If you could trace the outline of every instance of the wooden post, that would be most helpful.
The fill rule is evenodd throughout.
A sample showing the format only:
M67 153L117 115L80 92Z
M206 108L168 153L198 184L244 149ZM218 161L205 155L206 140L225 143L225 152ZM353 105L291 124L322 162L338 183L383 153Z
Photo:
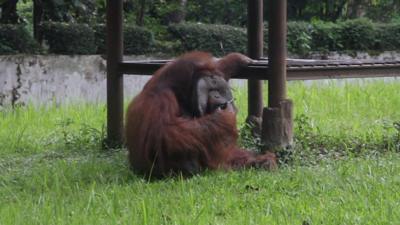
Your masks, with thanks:
M123 4L122 0L107 0L107 138L106 143L107 147L112 148L121 146L123 142L123 75L119 72L118 65L122 62L123 52L123 36L122 32L123 22Z
M247 27L248 39L248 55L250 58L258 60L263 56L263 0L248 0L248 23ZM248 113L247 122L254 127L253 132L257 134L261 134L261 125L262 119L261 119L263 108L263 81L259 80L249 79L248 82Z
M292 145L293 137L293 105L291 100L287 99L286 76L286 65L287 49L286 44L287 30L287 0L270 0L269 15L269 48L268 52L269 64L269 72L270 78L268 83L269 89L268 108L265 108L263 114L262 139L268 148L273 149L285 148Z

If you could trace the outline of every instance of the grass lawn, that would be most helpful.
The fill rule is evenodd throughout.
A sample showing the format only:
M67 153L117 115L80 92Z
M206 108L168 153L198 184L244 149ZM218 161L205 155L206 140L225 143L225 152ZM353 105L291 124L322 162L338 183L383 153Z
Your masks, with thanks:
M285 154L290 158L278 171L268 172L253 170L234 172L210 172L188 179L176 178L149 182L131 173L128 168L124 150L108 152L101 150L101 141L104 136L105 106L80 104L65 106L34 107L30 106L13 109L0 109L0 225L5 224L400 224L400 81L387 82L379 81L366 81L347 83L331 81L324 84L318 83L306 85L302 82L292 82L289 86L289 97L295 101L296 148L291 152ZM239 126L244 122L247 98L245 89L235 90L236 103L241 110L238 116ZM258 146L251 139L246 138L240 143L250 147Z

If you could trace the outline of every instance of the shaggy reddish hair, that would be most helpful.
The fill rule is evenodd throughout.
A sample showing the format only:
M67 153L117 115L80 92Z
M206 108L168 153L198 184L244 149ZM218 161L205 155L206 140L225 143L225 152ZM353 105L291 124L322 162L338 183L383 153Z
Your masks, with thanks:
M272 168L276 167L276 158L274 154L270 153L259 155L249 151L241 149L237 146L238 131L236 127L236 113L231 110L219 110L199 117L195 116L194 110L192 105L194 88L199 78L212 75L222 76L227 80L238 72L240 68L250 62L249 58L237 53L232 53L221 59L217 60L207 53L201 52L192 52L184 55L160 69L154 75L144 87L142 91L130 104L126 116L125 134L126 142L129 153L129 162L134 171L152 176L159 177L171 174L182 173L187 175L194 174L206 169L256 167Z

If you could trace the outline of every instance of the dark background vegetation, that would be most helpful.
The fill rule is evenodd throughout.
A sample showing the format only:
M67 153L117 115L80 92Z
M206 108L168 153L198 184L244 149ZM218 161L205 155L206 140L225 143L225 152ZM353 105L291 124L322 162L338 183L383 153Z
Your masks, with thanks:
M124 0L125 42L125 54L156 54L175 55L186 51L199 49L209 51L218 56L234 51L246 53L247 0ZM288 0L288 49L290 53L300 55L305 57L312 52L347 51L369 51L376 52L400 49L400 42L398 37L400 33L400 0ZM33 53L78 54L105 54L105 22L106 0L0 0L0 54ZM268 1L264 1L264 17L268 24Z

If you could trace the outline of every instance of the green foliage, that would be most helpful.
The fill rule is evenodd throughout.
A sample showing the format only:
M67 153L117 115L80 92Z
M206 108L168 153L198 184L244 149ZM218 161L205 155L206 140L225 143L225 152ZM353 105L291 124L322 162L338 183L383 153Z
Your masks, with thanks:
M101 8L101 1L97 0L96 1L90 0L48 0L46 1L42 1L43 11L44 15L43 16L45 21L67 22L71 23L75 22L80 23L89 23L96 20L96 9L97 7Z
M377 25L376 29L378 38L379 38L379 45L382 50L399 50L400 48L400 22L396 23L386 24L381 24Z
M247 38L246 31L243 29L226 25L215 25L201 24L185 23L184 24L170 25L169 29L173 36L181 41L185 51L200 50L211 52L214 56L222 56L230 52L238 52L245 53L247 46Z
M239 129L239 137L238 144L243 147L250 150L260 152L263 150L264 146L261 141L261 137L254 132L254 126L248 123L243 123L241 127Z
M7 54L30 53L37 53L41 50L39 46L23 25L14 25L0 24L0 54Z
M289 20L309 20L315 19L334 22L340 20L352 19L360 17L361 15L374 21L387 22L399 15L400 1L394 0L331 0L327 1L307 0L288 0L288 16ZM265 9L270 6L268 4L264 4Z
M287 40L288 52L299 55L304 57L311 52L320 52L325 53L331 51L372 51L387 51L385 50L395 51L400 49L400 42L398 37L400 34L400 23L384 24L377 24L365 19L358 19L354 20L350 20L337 23L317 21L311 23L301 22L288 22L288 36ZM264 46L267 50L268 40L268 25L265 25L264 30ZM265 56L267 52L265 49Z
M400 1L396 0L369 0L369 4L366 9L365 17L366 17L374 21L384 22L388 22L392 19L397 17L400 15L399 12Z
M94 32L95 40L95 44L97 47L96 55L97 54L106 54L106 25L104 24L97 24L92 27Z
M287 43L288 51L292 53L295 53L301 55L305 55L310 52L311 48L312 37L311 36L312 27L309 23L303 22L289 22L288 24Z
M335 23L329 22L325 22L317 21L312 24L313 29L312 30L312 39L311 48L313 51L326 52L332 51L336 51L343 48L342 44L339 41L340 36L339 29L340 25Z
M19 0L17 4L17 9L21 22L22 20L24 25L25 24L27 29L31 32L32 32L33 14L32 15L33 7L33 1L27 1Z
M143 27L133 26L124 26L124 54L132 54L136 55L151 52L155 44L154 36L152 32L147 29ZM106 54L106 26L103 24L98 24L93 27L95 35L95 41L97 48L97 54Z
M372 51L383 51L388 50L395 51L399 49L399 39L397 38L400 32L398 23L386 24L381 24L373 23L366 19L357 19L353 20L348 20L337 23L329 22L325 22L318 20L311 23L299 22L288 22L288 51L292 53L296 53L304 56L311 51L321 52L338 51Z
M341 43L343 50L356 50L358 51L371 50L376 48L377 40L377 34L374 28L374 24L369 20L361 18L363 19L348 20L340 23L338 32L340 33L339 42Z
M154 36L152 32L145 28L136 26L127 26L125 27L124 28L124 50L125 54L141 54L146 53L151 51L151 49L154 45Z
M164 1L159 1L155 3L155 7L154 8L157 15L162 24L167 25L171 23L179 23L184 18L185 14L185 9L180 5L182 4L178 1L168 1L170 2Z
M96 54L95 36L92 28L85 24L71 24L63 23L47 22L42 25L42 29L44 38L49 46L49 53L73 55L74 54Z
M245 26L247 22L247 0L192 0L187 2L187 11L186 20L188 21L205 23L212 24L227 24L235 26Z
M247 53L247 34L245 29L225 25L182 23L168 26L153 26L153 30L143 27L129 25L124 28L124 38L125 54L132 54L136 55L149 53L153 54L176 55L186 51L201 50L210 52L217 56L222 56L230 52ZM400 23L381 24L373 23L366 19L356 19L337 23L317 21L311 23L301 22L289 22L287 44L289 53L296 54L305 57L311 52L348 51L372 51L376 52L387 51L398 51L400 47ZM42 24L42 30L49 49L49 53L64 54L106 54L106 28L104 24L96 24L89 26L85 24L48 22ZM21 26L14 28L10 25L4 25L1 29L5 31L0 34L0 49L3 54L28 53L35 53L39 48L26 29ZM268 24L264 25L264 55L267 55L268 41Z
M383 51L388 50L395 51L400 49L400 42L398 38L400 31L400 25L396 23L390 24L377 24L365 19L357 19L353 20L349 20L337 23L317 21L310 24L308 23L288 22L288 52L295 53L302 55L306 55L310 51L324 52L335 51Z
M102 149L102 143L105 138L105 131L103 126L99 129L92 126L86 123L78 123L72 118L65 118L56 122L57 127L52 134L47 137L47 144L51 143L57 145L61 148L64 148L71 151L89 151L98 150Z

